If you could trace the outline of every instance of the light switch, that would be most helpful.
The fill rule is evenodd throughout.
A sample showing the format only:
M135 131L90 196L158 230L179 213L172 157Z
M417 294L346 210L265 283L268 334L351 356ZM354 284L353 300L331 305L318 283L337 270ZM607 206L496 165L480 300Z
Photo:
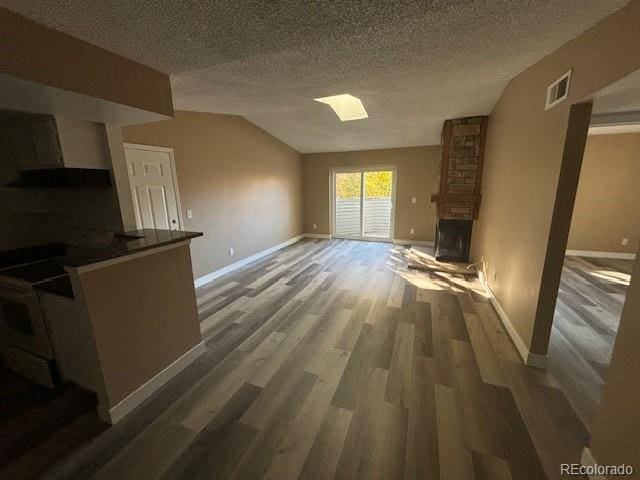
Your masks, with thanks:
M417 200L415 196L411 198L411 202L412 204L416 204L417 202Z
M187 213L187 217L188 219L192 219L193 217L193 211L190 209L189 209L185 212Z

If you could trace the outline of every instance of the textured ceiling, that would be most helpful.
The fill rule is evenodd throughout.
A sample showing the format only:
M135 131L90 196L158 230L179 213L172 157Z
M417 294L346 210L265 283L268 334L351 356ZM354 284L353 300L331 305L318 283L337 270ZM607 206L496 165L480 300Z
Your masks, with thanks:
M511 77L626 4L629 0L522 0L344 1L300 0L278 1L131 0L109 1L69 0L0 0L0 5L99 46L171 74L175 107L181 109L242 115L301 152L341 151L439 143L441 125L445 118L488 113ZM312 99L346 92L360 98L368 111L369 119L341 123L331 108Z

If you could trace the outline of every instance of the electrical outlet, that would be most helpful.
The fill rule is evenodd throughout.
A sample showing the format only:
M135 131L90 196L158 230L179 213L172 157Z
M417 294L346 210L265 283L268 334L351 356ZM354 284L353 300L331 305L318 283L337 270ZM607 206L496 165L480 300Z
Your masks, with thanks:
M189 209L185 212L187 213L187 217L188 219L192 219L193 217L193 211L190 209Z
M229 248L229 256L233 256L235 253L235 252L234 248Z
M313 229L316 230L317 228L317 224L314 223L313 225Z
M417 200L415 196L411 198L411 202L412 204L416 204L417 202Z
M629 242L629 239L627 238L622 238L621 243L622 246L627 246Z
M414 228L410 228L410 233L412 236L415 232Z

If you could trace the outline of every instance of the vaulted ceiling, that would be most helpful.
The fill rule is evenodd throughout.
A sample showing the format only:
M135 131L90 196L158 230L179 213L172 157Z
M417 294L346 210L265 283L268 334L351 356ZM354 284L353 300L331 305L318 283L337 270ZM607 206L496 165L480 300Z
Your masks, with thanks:
M627 3L629 0L510 0L354 1L290 0L286 1L240 0L205 1L199 0L108 0L0 0L0 5L113 52L171 74L175 108L179 109L241 115L301 152L324 152L438 144L443 120L458 116L488 114L510 78ZM346 92L361 99L370 118L341 123L329 106L312 100Z

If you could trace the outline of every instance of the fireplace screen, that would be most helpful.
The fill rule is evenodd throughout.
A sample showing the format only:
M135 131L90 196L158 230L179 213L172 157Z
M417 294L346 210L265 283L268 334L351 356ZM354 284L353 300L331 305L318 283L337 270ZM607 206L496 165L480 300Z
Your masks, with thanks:
M437 225L435 248L435 256L437 261L454 262L469 262L469 253L473 221L469 220L447 219L439 219Z

